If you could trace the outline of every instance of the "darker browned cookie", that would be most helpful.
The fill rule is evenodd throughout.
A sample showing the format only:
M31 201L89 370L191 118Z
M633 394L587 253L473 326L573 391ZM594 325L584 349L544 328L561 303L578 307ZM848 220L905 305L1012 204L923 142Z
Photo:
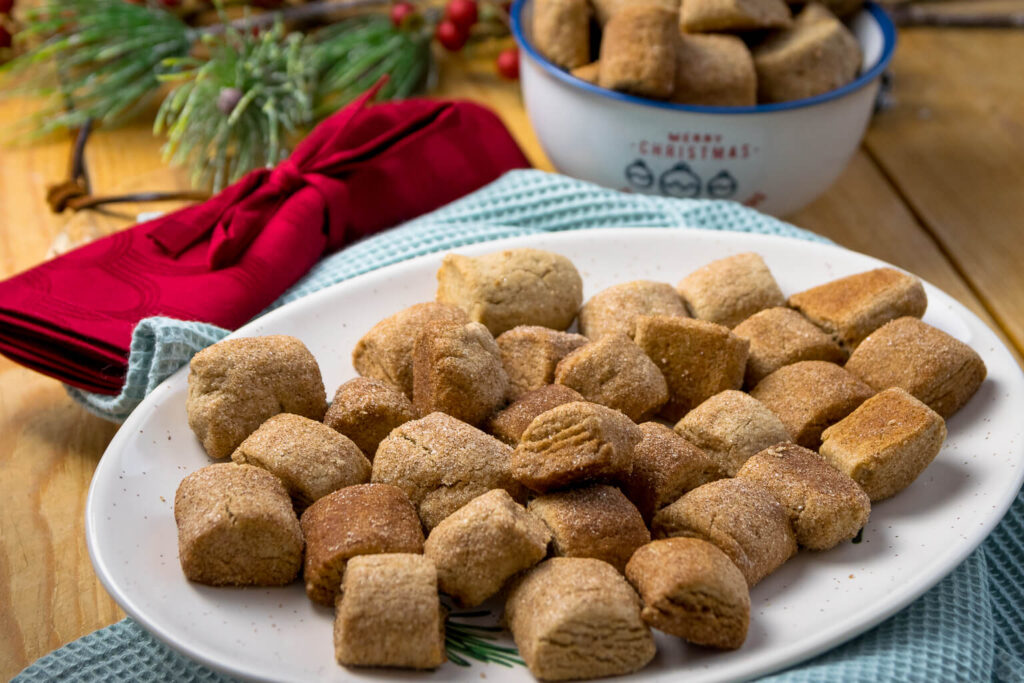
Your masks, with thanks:
M556 384L550 384L523 395L508 407L495 414L487 423L487 431L504 442L514 446L518 443L523 432L538 415L560 405L585 400L579 393L568 387Z
M325 391L319 368L313 356L301 341L294 337L282 335L267 336L224 340L197 353L190 362L189 389L186 407L189 425L199 438L208 454L214 458L227 458L242 441L267 419L283 411L320 421L327 407Z
M701 539L677 537L656 540L638 549L626 567L626 576L644 601L642 617L650 626L697 644L725 649L737 649L744 643L749 625L750 609L749 590L744 576L728 557L714 545Z
M911 484L939 453L947 433L945 422L936 412L901 388L894 387L882 391L866 401L848 416L825 431L822 436L821 455L834 467L850 476L861 486L873 502L891 497Z
M660 414L670 420L677 420L708 398L728 389L739 389L742 385L748 352L748 342L736 336L726 327L707 321L665 316L641 316L636 319L635 342L660 369L668 384L669 400Z
M864 338L889 321L906 316L921 318L927 306L927 298L921 282L918 278L892 268L879 268L836 280L793 295L789 298L789 304L833 337L848 352L853 350Z
M796 552L797 544L787 511L781 505L763 485L751 480L734 478L715 481L694 489L656 514L652 524L652 531L655 538L680 537L700 538L714 544L731 559L743 574L749 586L753 586L780 566Z
M347 561L355 556L382 553L422 553L424 539L420 522L410 501L400 489L384 484L364 484L341 489L320 499L302 514L301 524L307 545L304 570L307 595L312 601L332 607L338 594Z
M867 522L870 511L870 502L866 493L846 474L832 467L818 453L790 443L776 445L752 456L738 472L737 477L755 480L763 484L787 510L799 545L815 550L826 550L854 537Z
M587 343L588 339L582 335L563 332L544 327L523 325L504 332L495 339L500 350L503 366L509 378L508 400L514 401L526 393L554 383L555 368L560 360L571 352Z
M785 300L779 287L762 257L755 253L742 253L711 262L686 276L678 285L679 292L695 317L732 328L753 314L766 308L783 305Z
M275 476L256 466L226 463L207 466L187 476L179 485L174 499L174 515L178 530L179 559L187 579L208 585L273 586L288 584L296 578L302 563L303 537L287 491Z
M618 488L606 485L594 485L586 487L542 495L530 501L527 509L542 520L552 532L554 554L558 556L595 558L607 562L621 572L636 549L650 541L650 534L638 510Z
M981 358L972 348L944 332L912 317L904 317L890 322L870 335L857 349L847 363L846 369L877 390L893 387L901 387L929 406L944 418L948 418L958 411L974 394L984 381L987 370Z
M366 377L359 377L342 384L338 389L324 419L325 424L352 440L371 461L379 444L394 428L416 418L416 412L410 400L392 384Z
M279 478L289 492L298 508L304 508L325 495L343 487L364 483L369 480L371 466L369 461L351 440L323 424L300 416L285 413L272 417L242 442L231 456L235 463L255 465L267 470Z
M387 382L395 386L411 399L413 395L413 344L420 330L427 322L441 320L463 324L470 321L465 312L456 306L441 303L429 302L414 305L380 321L358 341L352 353L353 365L359 374Z
M464 325L436 320L424 325L417 336L413 351L413 403L419 414L424 415L437 411L443 412L472 425L479 425L504 403L508 382L497 344L486 327L480 323L472 322Z
M640 347L623 334L616 333L603 336L600 340L586 344L572 352L559 363L555 373L555 382L573 389L581 394L586 400L618 410L634 421L642 421L654 415L668 400L668 389L666 381L658 367L644 352Z
M760 401L779 417L795 443L815 450L820 444L820 437L824 429L845 417L874 393L871 387L843 368L833 363L822 361L803 361L781 368L763 379L749 394Z
M556 407L541 414L527 428L512 455L512 475L529 489L543 493L575 483L590 481L618 481L628 476L632 468L633 449L642 437L639 428L621 412L588 402L575 402Z
M754 314L733 328L733 333L750 342L749 355L746 368L744 384L748 389L754 387L763 378L783 366L805 360L820 360L842 364L848 356L831 337L794 310L783 307L767 309Z
M673 502L685 493L705 483L726 475L704 451L677 434L672 429L655 422L646 422L639 425L643 438L634 450L632 472L622 483L624 492L637 507L645 521L649 522L656 511Z
M371 481L392 484L403 490L416 508L425 527L429 530L472 499L492 489L503 488L516 500L525 499L525 491L512 475L511 448L493 437L444 413L433 413L423 418L408 422L397 428L381 442L374 460Z

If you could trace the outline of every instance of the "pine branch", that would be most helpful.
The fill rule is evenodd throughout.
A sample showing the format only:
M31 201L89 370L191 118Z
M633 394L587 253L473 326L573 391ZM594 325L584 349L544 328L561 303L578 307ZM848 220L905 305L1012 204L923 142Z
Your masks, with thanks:
M272 29L253 36L230 27L222 34L202 37L211 55L208 60L184 59L164 63L169 70L159 78L175 85L160 107L154 127L156 133L167 132L168 140L164 148L165 159L173 162L193 164L193 183L198 186L212 185L215 193L252 168L275 165L287 156L297 130L313 123L312 108L316 77L316 66L309 60L307 38L298 32L285 36L283 26L279 21Z
M127 3L122 0L45 0L43 4L26 12L25 28L15 36L19 44L40 41L32 50L0 67L0 74L14 82L14 86L3 88L7 95L47 95L47 103L28 122L38 136L60 129L77 128L90 119L107 124L119 123L129 117L159 86L160 65L165 59L184 57L196 38L195 32L171 13L155 8Z

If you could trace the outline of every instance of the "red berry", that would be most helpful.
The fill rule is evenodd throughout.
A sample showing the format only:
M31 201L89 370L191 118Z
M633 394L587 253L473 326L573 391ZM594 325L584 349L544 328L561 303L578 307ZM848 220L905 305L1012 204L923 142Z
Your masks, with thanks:
M5 14L9 14L13 8L14 4L14 0L0 0L0 15Z
M449 0L444 13L445 18L466 32L478 21L478 8L475 0Z
M498 72L502 77L511 80L517 80L519 77L519 52L517 47L511 47L500 52L496 60L496 64Z
M0 25L0 49L7 48L11 47L12 43L12 34L4 27Z
M457 51L462 49L468 40L468 32L449 20L444 20L438 24L436 31L436 38L444 48L450 51Z
M390 18L393 24L397 28L401 28L408 18L416 14L416 8L411 2L396 2L390 9Z

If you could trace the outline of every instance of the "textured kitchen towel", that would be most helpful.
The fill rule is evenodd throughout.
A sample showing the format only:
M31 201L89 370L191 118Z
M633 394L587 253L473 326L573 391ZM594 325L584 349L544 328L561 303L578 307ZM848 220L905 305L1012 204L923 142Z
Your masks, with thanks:
M907 608L874 629L844 645L769 679L774 682L921 681L1024 681L1024 499L1019 495L1009 513L980 549L938 585ZM820 237L734 204L695 200L674 200L622 194L558 176L532 171L512 172L493 184L438 211L360 243L322 261L306 277L270 307L276 307L346 278L411 257L487 240L546 231L616 226L686 226L792 236L825 241ZM218 681L229 680L167 648L135 623L128 619L78 640L38 660L14 680L21 682L52 681ZM166 319L148 319L136 330L131 352L131 369L125 391L118 397L102 397L71 391L93 411L112 419L123 419L148 391L198 351L228 333L218 328Z

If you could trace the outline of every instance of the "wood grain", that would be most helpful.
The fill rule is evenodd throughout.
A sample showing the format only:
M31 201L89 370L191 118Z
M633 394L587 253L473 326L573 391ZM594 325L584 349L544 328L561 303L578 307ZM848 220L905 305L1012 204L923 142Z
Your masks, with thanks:
M1004 77L1008 65L1021 60L1021 36L977 39L977 31L950 31L922 34L907 31L895 65L897 108L875 120L866 152L859 152L834 188L792 220L855 250L877 256L922 275L992 322L989 310L1020 339L1024 329L1019 263L1024 257L1024 246L1012 230L1022 212L1021 180L1024 173L1020 107L1024 82ZM117 428L89 415L69 400L59 384L0 359L0 569L0 677L9 677L46 652L123 617L95 578L85 550L83 520L85 495L95 464ZM52 249L129 225L129 220L92 213L55 217L44 204L45 186L65 175L69 141L59 137L28 147L0 147L0 277L42 261ZM96 191L108 192L129 189L171 189L186 186L183 175L162 165L158 141L142 122L118 130L98 132L89 145L89 165ZM551 170L524 112L517 84L497 80L492 68L498 45L471 55L445 56L439 76L439 96L472 98L496 109L537 167ZM29 103L0 100L0 123L5 128L29 111Z
M922 225L928 229L948 258L1020 350L1024 350L1024 276L1021 222L1024 206L1024 32L993 30L957 31L916 29L903 32L894 65L896 106L876 119L866 140L866 147Z

